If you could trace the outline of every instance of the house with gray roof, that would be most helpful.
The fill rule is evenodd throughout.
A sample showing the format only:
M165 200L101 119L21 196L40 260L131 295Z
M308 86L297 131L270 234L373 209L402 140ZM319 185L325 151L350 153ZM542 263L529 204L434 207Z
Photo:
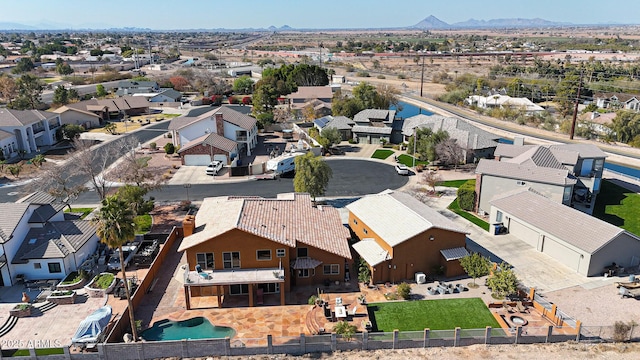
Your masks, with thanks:
M349 213L348 225L359 240L352 248L366 261L371 270L372 282L397 282L414 278L416 271L431 275L444 275L448 277L464 274L458 260L468 254L466 247L466 231L438 212L408 194L397 191L387 190L377 194L365 196L346 206Z
M180 147L178 153L181 157L184 165L207 165L214 160L219 160L226 164L230 164L232 160L243 154L250 155L257 144L257 120L230 107L222 106L204 112L197 112L172 119L167 129L172 133L173 144ZM235 142L236 146L232 146L231 142ZM218 136L208 136L214 133Z
M501 223L508 230L508 235L523 241L542 253L546 254L580 274L587 276L598 276L606 272L606 268L614 264L623 267L637 266L640 262L640 238L630 232L548 198L530 188L498 196L492 200L489 219L491 223Z
M31 280L62 279L75 270L96 250L99 243L95 228L91 221L80 220L72 215L62 212L66 204L59 202L52 196L43 192L35 192L13 203L0 203L0 211L3 215L0 220L0 286L11 286L20 278Z
M121 80L118 84L118 88L116 92L116 96L121 97L121 96L138 94L139 93L148 93L159 92L160 88L158 83L154 81L148 81L126 80Z
M330 115L328 115L313 121L315 127L319 130L321 135L324 129L335 128L339 130L341 134L343 142L344 141L350 140L352 137L352 129L355 124L354 121L344 116L338 116L334 117Z
M402 127L402 133L406 142L412 136L417 128L430 128L433 132L442 131L446 131L451 139L455 139L457 143L463 150L466 163L472 163L483 158L492 158L500 137L479 128L462 119L437 115L428 116L423 114L419 114L404 120Z
M568 170L568 178L573 184L573 189L562 197L562 203L590 214L592 213L596 198L600 190L606 154L596 146L591 144L517 145L500 143L494 153L498 164L484 164L480 170L476 169L476 174L483 173L490 176L497 171L503 173L507 173L511 170L495 170L503 166L510 169L514 166L505 164L517 164L529 170L512 172L508 179L516 179L522 182L530 181L528 185L552 199L559 200L559 194L552 196L537 185L537 181L527 177L520 177L538 171L542 173L548 169ZM482 184L476 186L481 186L479 198L483 198L479 210L487 212L487 202L491 199L481 193L486 191L490 194L498 194L505 189L487 190L492 184L485 182L488 178L482 180Z
M395 118L396 110L374 109L364 109L354 116L355 125L351 129L354 137L358 143L365 144L399 143L402 142L401 125L403 120Z
M28 154L30 153L37 152L40 147L53 145L58 141L57 136L57 130L61 127L61 122L59 114L46 111L36 110L16 110L4 108L0 108L0 131L3 131L4 136L0 136L0 145L2 145L2 153L5 159L17 156L21 150Z

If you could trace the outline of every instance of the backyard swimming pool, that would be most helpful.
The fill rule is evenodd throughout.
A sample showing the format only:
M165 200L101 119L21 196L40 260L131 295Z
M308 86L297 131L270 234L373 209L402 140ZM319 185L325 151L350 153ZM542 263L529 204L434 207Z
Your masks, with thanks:
M232 327L216 326L212 324L205 317L196 317L187 320L179 321L162 320L154 323L152 327L143 331L141 337L148 341L166 341L173 340L196 339L225 338L228 337L232 338L237 333Z

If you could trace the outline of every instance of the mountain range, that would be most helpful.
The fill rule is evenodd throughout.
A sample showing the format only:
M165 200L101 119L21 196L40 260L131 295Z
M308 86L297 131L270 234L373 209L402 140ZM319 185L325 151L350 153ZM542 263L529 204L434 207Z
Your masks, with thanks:
M378 29L421 29L425 30L436 29L455 29L478 28L523 28L575 26L575 24L564 22L555 22L537 18L532 19L518 18L511 18L484 20L470 19L466 21L449 24L431 15L414 25L409 26L392 28L388 27L381 27ZM35 31L58 30L97 30L120 31L161 31L161 29L152 30L148 28L126 27L117 28L111 25L104 23L85 23L73 25L43 21L29 25L15 22L0 22L0 31ZM213 29L182 29L188 31L269 31L273 32L277 31L306 30L332 30L330 29L297 29L285 25L280 27L272 26L264 28L224 29L219 28Z

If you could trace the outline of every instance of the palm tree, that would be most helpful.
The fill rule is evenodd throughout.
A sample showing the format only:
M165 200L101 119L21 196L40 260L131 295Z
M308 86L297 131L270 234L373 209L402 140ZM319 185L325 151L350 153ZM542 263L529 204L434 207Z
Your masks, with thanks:
M137 341L137 331L135 323L134 312L125 270L123 250L122 246L135 237L134 211L127 203L121 200L116 196L109 196L102 201L102 207L94 219L97 226L96 232L101 241L106 244L109 248L117 248L119 253L120 260L120 264L124 281L124 287L128 304L131 329L134 341Z

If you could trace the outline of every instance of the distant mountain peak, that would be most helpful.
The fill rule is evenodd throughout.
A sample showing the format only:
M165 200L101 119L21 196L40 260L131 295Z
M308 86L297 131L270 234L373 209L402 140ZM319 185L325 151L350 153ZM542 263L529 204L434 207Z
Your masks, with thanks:
M412 28L425 29L438 29L450 27L450 25L445 22L442 21L436 17L432 15L430 15L418 23L412 26Z

